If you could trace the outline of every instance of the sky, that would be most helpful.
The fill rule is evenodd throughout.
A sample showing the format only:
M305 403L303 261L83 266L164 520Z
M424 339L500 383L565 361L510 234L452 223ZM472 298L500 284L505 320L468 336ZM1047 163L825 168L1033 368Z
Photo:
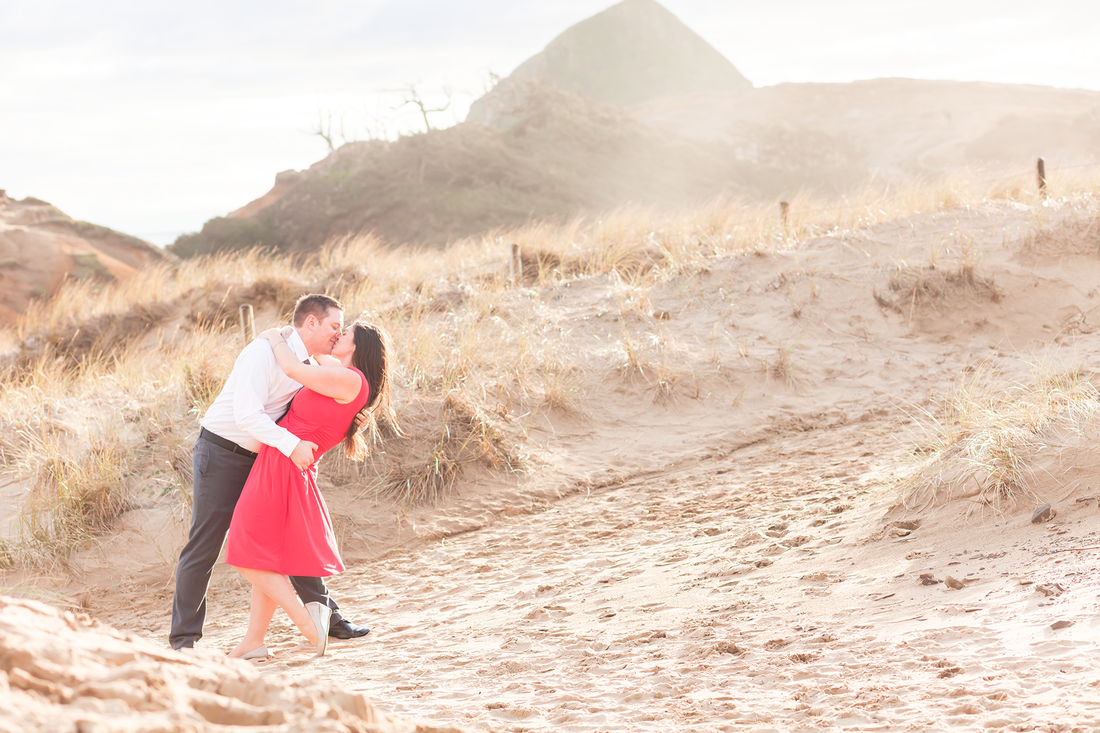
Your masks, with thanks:
M410 85L438 107L450 96L450 109L432 116L434 126L446 126L464 118L470 102L486 90L491 72L505 76L569 26L613 4L610 0L351 0L152 3L144 1L0 0L0 187L13 197L33 196L49 201L71 216L166 244L268 191L278 171L305 168L327 155L327 145L315 132L320 117L330 121L337 142L423 129L411 108L396 109ZM1038 84L1100 91L1100 4L1094 0L927 0L920 3L876 0L665 0L661 3L725 55L757 87L786 82L841 82L886 77Z

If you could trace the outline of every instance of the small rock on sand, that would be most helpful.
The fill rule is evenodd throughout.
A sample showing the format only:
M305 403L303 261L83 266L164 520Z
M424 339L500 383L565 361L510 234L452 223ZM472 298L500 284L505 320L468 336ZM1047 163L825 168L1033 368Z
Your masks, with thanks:
M1036 509L1033 513L1031 520L1032 523L1042 523L1050 520L1057 516L1057 512L1052 507L1050 503L1046 503Z
M1060 594L1065 591L1064 587L1057 583L1051 583L1047 584L1040 584L1035 587L1035 591L1045 596L1055 596Z
M1074 623L1073 621L1065 620L1060 620L1053 623L1050 628L1053 630L1058 630L1072 626Z
M922 573L919 577L920 583L925 586L938 584L944 582L935 578L932 573Z
M961 589L965 587L963 583L956 579L951 576L946 576L945 581L945 585L950 588L956 590Z

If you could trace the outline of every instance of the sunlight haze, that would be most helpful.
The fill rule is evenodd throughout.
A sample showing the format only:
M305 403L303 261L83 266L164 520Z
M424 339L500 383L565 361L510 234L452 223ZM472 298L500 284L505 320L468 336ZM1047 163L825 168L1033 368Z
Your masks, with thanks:
M207 218L231 211L268 190L278 170L306 168L327 154L325 143L311 132L320 111L331 113L348 140L422 129L417 115L392 109L401 97L392 91L414 83L433 100L445 86L453 90L452 108L435 116L434 125L447 126L463 119L471 101L485 91L491 71L504 77L568 27L610 5L603 0L450 3L427 0L400 2L363 2L232 4L201 2L178 8L132 2L7 4L0 33L0 63L7 72L0 81L0 186L16 197L33 196L50 201L71 215L166 244L181 232L197 230ZM874 3L869 1L760 3L670 0L663 4L722 53L757 87L787 82L838 82L885 77L1025 83L1100 90L1100 8L1087 2Z

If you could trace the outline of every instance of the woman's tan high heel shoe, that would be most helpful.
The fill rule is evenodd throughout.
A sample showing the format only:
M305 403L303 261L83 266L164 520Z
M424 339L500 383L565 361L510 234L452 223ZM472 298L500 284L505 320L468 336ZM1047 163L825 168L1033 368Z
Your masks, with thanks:
M327 647L329 625L332 611L327 605L323 605L317 602L310 602L305 604L305 608L314 624L318 634L319 640L316 646L317 651L315 656L320 657L324 655Z
M256 649L241 655L240 659L244 660L259 659L265 659L270 656L266 645L262 645Z

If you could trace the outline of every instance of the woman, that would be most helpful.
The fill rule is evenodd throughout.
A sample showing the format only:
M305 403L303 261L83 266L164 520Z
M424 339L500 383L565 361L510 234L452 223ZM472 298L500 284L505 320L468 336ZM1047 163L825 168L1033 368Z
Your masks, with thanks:
M269 656L264 639L276 607L281 607L321 656L325 653L331 609L317 602L302 604L286 576L326 577L344 571L326 505L316 483L317 461L323 453L343 440L347 457L361 461L368 451L361 431L373 420L373 408L382 404L392 418L389 396L388 336L379 327L358 322L343 331L329 356L315 356L318 366L300 362L287 344L281 329L270 329L260 335L271 342L276 359L285 374L303 385L280 424L301 439L318 444L314 463L303 472L278 450L265 445L259 453L235 509L228 536L226 562L239 570L253 585L249 624L244 639L229 655L249 659Z

